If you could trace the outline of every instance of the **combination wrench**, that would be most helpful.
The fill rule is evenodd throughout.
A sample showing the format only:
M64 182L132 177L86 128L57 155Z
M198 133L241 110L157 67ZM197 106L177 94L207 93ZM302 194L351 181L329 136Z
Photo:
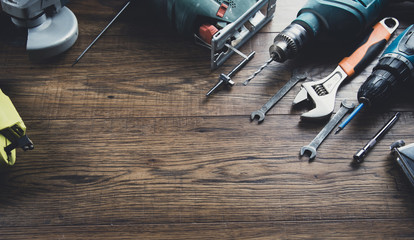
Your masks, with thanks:
M316 151L317 149L320 145L326 138L346 114L354 109L355 105L355 104L351 103L347 103L345 99L341 104L341 107L338 111L319 133L312 141L309 145L303 146L300 151L300 156L304 156L305 152L309 152L309 161L313 160L316 156Z
M257 117L258 118L258 122L262 122L264 119L267 112L291 90L299 81L303 81L307 78L306 74L301 73L297 75L294 71L291 78L267 103L266 103L258 110L251 113L251 118L252 122Z

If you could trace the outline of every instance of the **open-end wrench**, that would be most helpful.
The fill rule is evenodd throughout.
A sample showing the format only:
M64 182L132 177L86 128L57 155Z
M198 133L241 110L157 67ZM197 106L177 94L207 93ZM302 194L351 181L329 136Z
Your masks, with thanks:
M251 116L251 120L253 120L257 117L258 117L258 121L261 122L264 120L266 114L278 101L282 99L284 95L286 95L289 90L293 88L299 81L303 81L307 78L306 74L301 73L297 74L293 72L291 79L265 104L259 110L252 112Z
M304 156L305 152L309 152L310 153L309 158L310 161L314 159L316 156L316 150L331 132L335 127L348 112L352 111L355 105L355 104L351 103L347 103L345 99L341 104L341 108L338 111L319 133L312 141L309 145L303 146L300 151L300 156Z
M345 57L331 74L324 79L316 81L303 83L300 91L297 95L292 104L296 104L306 100L312 100L315 106L312 110L301 115L301 119L319 119L329 117L334 109L336 94L339 87L344 80L352 76L357 72L361 71L363 67L365 67L373 57L377 55L385 46L391 35L397 28L399 24L397 19L389 17L382 20L373 27L372 31L369 35L363 42L349 57Z

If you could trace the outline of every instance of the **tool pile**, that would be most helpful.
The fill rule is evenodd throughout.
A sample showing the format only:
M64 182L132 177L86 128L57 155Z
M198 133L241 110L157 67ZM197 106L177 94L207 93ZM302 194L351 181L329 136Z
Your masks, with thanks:
M294 105L307 101L313 104L314 108L300 116L302 120L324 120L330 117L335 108L336 95L342 83L359 73L384 49L388 41L399 26L398 19L391 17L386 17L377 22L390 0L367 0L363 1L345 0L308 0L293 22L277 35L269 49L270 58L243 83L246 85L274 61L281 63L295 58L302 53L305 48L322 39L332 42L343 42L352 43L365 36L361 43L351 55L343 58L333 72L321 80L308 81L301 84L301 89L293 101ZM254 57L255 52L246 55L239 51L240 47L250 39L268 22L273 18L276 6L276 0L212 0L204 1L196 0L176 1L155 0L147 2L156 9L161 9L178 33L193 37L196 43L210 49L211 69L215 69L222 65L234 52L244 58L229 74L220 74L218 83L205 95L209 96L222 85L232 86L236 83L231 78ZM1 0L3 10L10 15L13 23L28 30L27 49L32 59L43 59L58 55L68 50L76 41L78 34L77 20L73 13L63 5L67 2L62 0L48 1L43 0L32 1L28 0L22 1ZM388 100L397 87L413 79L414 75L414 24L399 35L386 49L380 58L372 73L358 90L358 100L360 104L337 129L338 134L364 106L379 106ZM25 134L26 128L18 115L14 114L13 122L5 124L6 116L2 119L0 132L9 142L1 156L9 165L14 163L13 151L17 147L32 149L33 145ZM347 113L354 109L355 105L349 101L343 101L340 108L310 144L300 149L300 157L308 153L310 161L316 158L317 149ZM252 121L256 119L261 123L270 109L299 82L307 79L307 74L294 71L290 80L266 103L258 110L251 113L250 117ZM401 113L397 113L353 158L355 164L360 164L369 151L375 144L398 120ZM131 1L127 1L125 5L105 28L80 55L74 62L73 67L126 8L130 5ZM401 166L405 166L405 172L413 172L409 169L412 165L401 162ZM10 130L14 130L16 137L11 137ZM401 153L398 146L394 146L395 151ZM11 102L3 97L9 107Z
M273 61L282 62L297 56L305 46L316 40L320 34L327 33L333 38L346 38L357 35L365 30L379 14L386 5L387 1L365 1L364 3L355 1L341 1L341 5L334 1L327 1L309 0L299 12L297 19L277 36L269 50L270 59L248 78L243 84L246 85ZM397 19L388 16L375 25L361 44L349 57L345 57L331 74L322 80L304 82L292 104L297 104L307 100L313 103L314 109L301 115L301 120L319 120L329 118L335 107L335 96L342 82L359 72L385 47L387 42L400 24ZM389 46L380 58L372 73L362 85L357 93L360 104L338 128L335 133L339 133L364 106L379 106L389 100L392 93L399 87L414 77L414 24L397 37ZM354 109L354 104L343 101L341 107L309 145L300 148L300 157L308 153L310 162L315 159L317 149L346 114ZM401 115L398 111L361 150L354 154L352 164L357 165L362 163L366 155L397 121ZM292 78L287 84L259 110L251 113L251 120L258 118L259 122L263 121L266 113L285 93L298 82L294 73ZM414 167L411 148L411 159L404 158L396 146L392 147L399 155L398 162L414 186ZM366 22L359 21L361 16L365 16Z

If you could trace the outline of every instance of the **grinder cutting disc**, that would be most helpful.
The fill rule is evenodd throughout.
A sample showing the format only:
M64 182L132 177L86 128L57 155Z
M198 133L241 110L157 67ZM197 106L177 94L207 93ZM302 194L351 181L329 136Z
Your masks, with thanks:
M43 59L55 56L68 50L76 41L78 37L78 23L74 14L66 7L62 7L57 15L55 14L47 18L47 20L37 27L32 28L28 28L27 50L30 58L35 60L39 59Z

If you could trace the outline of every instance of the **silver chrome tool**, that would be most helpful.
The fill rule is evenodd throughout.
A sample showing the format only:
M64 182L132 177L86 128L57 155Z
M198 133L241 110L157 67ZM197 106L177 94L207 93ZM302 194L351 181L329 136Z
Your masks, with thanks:
M355 104L351 103L347 103L346 99L341 103L341 107L338 111L319 133L312 141L309 145L303 146L300 151L300 156L304 156L305 152L309 152L310 153L309 158L310 161L314 159L316 157L317 149L320 145L322 143L335 127L348 112L352 111L355 106Z
M236 83L230 78L248 63L254 57L255 53L255 51L254 51L247 56L243 54L244 59L226 75L226 74L221 73L219 77L219 82L212 88L207 92L206 96L208 96L212 94L217 88L223 84L225 84L229 86L232 86Z
M95 38L85 49L77 58L72 65L72 67L80 61L80 60L86 53L96 42L116 20L124 11L129 5L130 5L131 1L127 1L123 7L107 25Z
M27 28L28 30L28 34L26 48L29 54L29 57L34 60L40 60L52 57L62 53L69 49L76 42L78 35L78 23L74 14L66 7L64 7L65 0L1 0L1 4L3 11L10 15L13 23L18 27Z
M389 129L394 125L401 115L399 111L378 131L375 135L368 143L353 156L354 162L354 163L359 164L363 162L366 155L376 144L378 140L382 138Z
M250 117L252 121L257 118L259 123L262 122L265 118L266 113L279 101L283 98L283 96L287 94L299 81L303 81L307 78L306 74L300 73L302 74L298 74L294 72L291 78L276 94L266 103L258 110L251 113L251 117Z
M360 46L348 57L346 57L342 60L334 71L324 79L317 81L303 83L300 91L292 103L296 104L306 100L312 100L315 106L312 110L301 115L302 118L315 119L325 118L329 116L334 109L335 100L337 91L342 82L347 78L352 76L357 72L361 71L363 67L365 67L374 56L379 53L389 39L392 33L396 30L399 24L396 18L385 18L375 25L370 33Z
M226 26L214 35L211 42L211 69L215 69L222 65L235 51L224 51L226 44L230 43L234 48L238 49L251 38L272 19L276 8L276 0L258 0L256 4L250 8L247 12L234 22Z
M247 86L250 81L254 78L264 69L273 61L273 58L271 58L267 61L256 71L242 84L246 86Z

